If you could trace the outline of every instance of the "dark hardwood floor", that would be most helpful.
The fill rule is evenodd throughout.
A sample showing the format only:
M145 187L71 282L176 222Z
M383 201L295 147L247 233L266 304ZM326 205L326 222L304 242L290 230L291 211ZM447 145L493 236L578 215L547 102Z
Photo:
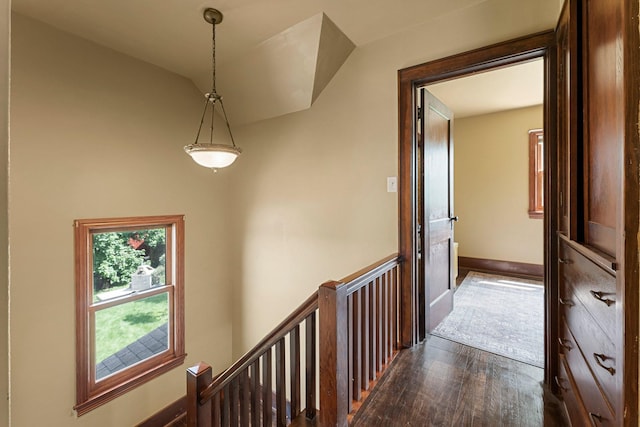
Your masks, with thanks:
M544 370L539 368L433 336L424 343L401 352L353 419L351 427L390 426L485 426L489 427L566 426L559 401L542 387Z

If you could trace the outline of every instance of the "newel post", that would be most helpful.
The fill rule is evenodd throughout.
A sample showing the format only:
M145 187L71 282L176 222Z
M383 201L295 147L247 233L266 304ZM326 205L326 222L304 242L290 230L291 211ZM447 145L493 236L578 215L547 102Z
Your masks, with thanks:
M196 365L187 369L187 423L188 427L211 427L212 404L210 399L204 404L200 405L200 392L204 390L212 381L212 367L203 362L201 362Z
M333 426L347 426L348 404L349 395L348 390L349 385L348 360L348 321L347 286L343 283L331 281L321 285L318 292L319 321L320 395L320 425L324 427Z

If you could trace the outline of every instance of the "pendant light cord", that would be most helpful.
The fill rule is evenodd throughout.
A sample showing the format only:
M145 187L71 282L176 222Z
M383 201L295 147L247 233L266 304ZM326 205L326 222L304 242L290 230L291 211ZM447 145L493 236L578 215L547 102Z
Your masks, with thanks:
M200 123L194 144L198 143L199 138L206 114L208 104L211 103L211 118L210 139L210 143L213 144L214 123L215 111L215 103L219 101L221 106L225 121L225 122L233 147L237 148L230 126L222 99L222 97L217 94L216 85L216 35L215 30L216 24L215 21L211 23L212 27L212 73L211 77L212 83L212 91L206 96L204 110L201 117Z
M212 92L217 95L216 88L216 43L215 30L216 24L214 23L216 22L212 23Z

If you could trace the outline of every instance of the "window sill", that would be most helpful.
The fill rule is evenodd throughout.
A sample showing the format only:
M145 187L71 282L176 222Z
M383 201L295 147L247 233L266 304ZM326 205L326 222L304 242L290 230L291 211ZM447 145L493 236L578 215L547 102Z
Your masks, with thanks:
M116 386L93 396L90 396L87 400L77 404L73 408L79 417L137 387L169 371L178 366L182 365L187 355L183 354L165 362L136 376L125 382L120 383Z

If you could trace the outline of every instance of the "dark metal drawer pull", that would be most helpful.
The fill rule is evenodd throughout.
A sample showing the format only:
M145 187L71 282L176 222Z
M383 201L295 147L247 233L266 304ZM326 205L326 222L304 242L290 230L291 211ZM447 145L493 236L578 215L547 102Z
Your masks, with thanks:
M604 303L608 306L609 306L615 303L615 301L604 297L604 295L608 295L606 293L599 291L590 290L591 295L596 299Z
M606 370L613 376L616 372L614 368L603 365L603 362L613 358L607 357L607 356L603 354L593 353L594 359L595 359L597 364L602 368Z
M559 298L559 301L561 305L564 305L570 307L574 306L574 304L571 300L567 299Z
M604 418L599 414L597 414L590 412L589 415L593 424L596 425L600 425L602 422Z
M560 346L568 351L570 351L574 348L571 345L571 341L567 339L559 338L558 337L558 341L560 345Z
M560 264L571 264L571 260L569 259L558 258L560 259L558 260Z
M557 376L555 376L555 381L560 390L562 390L564 392L568 391L568 388L564 387L563 386L561 383L561 379Z

